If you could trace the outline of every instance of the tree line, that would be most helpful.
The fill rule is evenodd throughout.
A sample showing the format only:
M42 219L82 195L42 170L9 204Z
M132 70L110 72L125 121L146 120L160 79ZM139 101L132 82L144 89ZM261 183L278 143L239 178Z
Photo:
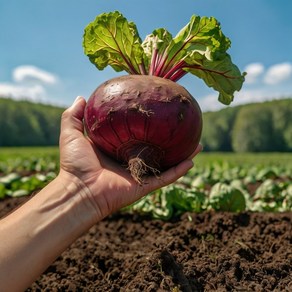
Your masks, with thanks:
M207 112L203 114L203 129L202 142L205 151L223 151L246 152L268 152L272 151L287 152L292 151L292 99L282 99L261 103L254 103L246 105L226 108L216 112Z
M292 151L292 99L283 99L260 103L254 103L246 105L225 108L219 111L203 113L203 132L201 141L204 147L204 151L226 151L245 152L282 151L288 152ZM0 147L9 146L41 146L58 145L61 115L65 108L26 101L17 101L6 98L0 98Z
M17 101L6 98L0 98L0 146L4 147L11 146L43 146L56 145L58 144L60 129L60 123L61 115L64 109L59 107L25 101Z

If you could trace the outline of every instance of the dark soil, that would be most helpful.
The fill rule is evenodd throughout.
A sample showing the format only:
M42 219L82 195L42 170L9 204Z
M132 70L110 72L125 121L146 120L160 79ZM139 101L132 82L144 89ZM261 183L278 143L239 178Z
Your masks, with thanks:
M186 214L170 222L155 220L143 216L124 214L115 214L93 227L64 252L27 291L169 291L173 292L184 291L292 291L292 213L215 213L210 212L197 214ZM4 215L27 198L14 199L10 198L0 201L0 216Z

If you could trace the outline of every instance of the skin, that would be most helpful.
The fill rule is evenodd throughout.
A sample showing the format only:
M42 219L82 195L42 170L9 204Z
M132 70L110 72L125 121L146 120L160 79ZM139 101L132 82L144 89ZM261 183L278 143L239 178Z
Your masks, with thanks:
M129 172L96 150L92 142L83 135L83 116L86 103L83 97L78 97L73 104L62 114L60 141L60 171L58 176L32 198L13 212L0 221L0 275L1 291L23 291L32 284L59 255L79 237L95 224L113 212L134 202L150 192L173 182L185 174L193 165L193 157L202 150L201 144L190 157L176 166L160 174L159 178L155 177L147 177L144 184L139 184L130 176Z

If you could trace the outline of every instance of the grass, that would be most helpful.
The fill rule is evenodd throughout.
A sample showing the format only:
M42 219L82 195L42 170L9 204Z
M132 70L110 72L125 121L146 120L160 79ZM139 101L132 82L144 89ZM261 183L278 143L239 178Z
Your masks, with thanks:
M200 211L210 208L221 210L235 211L245 209L255 211L279 211L292 210L292 191L291 187L292 171L292 153L215 153L202 152L195 159L195 167L176 183L155 192L154 200L149 195L135 205L136 210L147 212L152 212L155 218L169 218L175 214L177 209L181 211ZM23 147L21 148L0 148L0 199L9 196L17 196L32 193L35 189L39 189L59 173L59 147Z
M202 152L195 158L195 162L197 165L204 166L212 164L215 162L221 164L228 164L231 166L239 166L237 165L252 166L284 166L292 169L292 153L281 153L277 152L265 153L243 153L221 152Z
M284 166L292 169L292 153L280 153L276 152L266 153L243 153L221 152L204 152L204 151L195 158L195 164L203 167L207 165L213 164L215 162L219 164L227 164L231 166L236 166L240 165L251 166L257 165L262 166ZM59 159L59 148L56 146L52 146L48 147L0 147L0 161L4 161L8 159L18 158L39 157L52 157L52 159Z
M56 146L49 146L47 147L0 147L0 160L4 160L14 158L24 158L33 156L42 157L50 156L58 158L59 156L59 148Z

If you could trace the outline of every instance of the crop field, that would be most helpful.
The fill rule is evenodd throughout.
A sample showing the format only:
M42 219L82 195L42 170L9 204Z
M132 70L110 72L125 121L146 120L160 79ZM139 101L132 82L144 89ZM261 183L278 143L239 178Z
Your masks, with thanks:
M292 211L292 154L286 153L244 153L240 154L228 153L203 153L196 157L194 168L184 177L174 184L154 192L129 208L128 211L137 211L151 214L154 218L167 219L186 211L197 212L212 209L218 211L242 211L246 210L257 211ZM57 175L59 167L59 153L57 147L41 147L37 148L1 148L0 155L0 198L7 196L17 197L30 194L40 189Z
M176 183L150 194L133 205L110 216L95 225L68 248L51 265L26 291L204 291L291 291L292 285L291 228L292 224L292 154L278 153L235 154L231 153L205 153L198 154L193 169ZM27 195L36 193L57 175L59 167L59 155L57 146L52 148L0 148L0 217L4 216L28 199Z
M26 148L0 148L0 198L7 196L15 197L29 195L45 186L51 179L55 177L58 172L59 166L59 155L58 148L54 147Z
M266 153L256 154L209 153L202 153L196 159L195 166L189 173L174 184L157 191L152 195L146 197L132 207L151 213L155 218L168 219L173 216L188 211L197 212L208 210L238 212L241 211L262 211L283 212L292 210L292 158L291 154L284 154L276 153L270 154Z

